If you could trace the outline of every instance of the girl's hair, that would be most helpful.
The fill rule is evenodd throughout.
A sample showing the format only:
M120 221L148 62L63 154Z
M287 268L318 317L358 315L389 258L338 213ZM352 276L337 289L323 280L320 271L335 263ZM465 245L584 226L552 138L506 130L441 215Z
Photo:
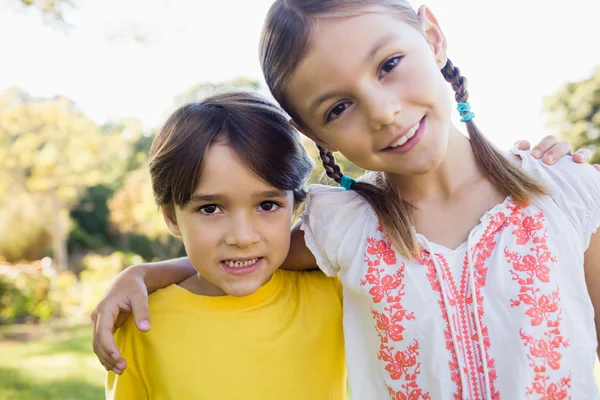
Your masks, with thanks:
M292 190L296 207L306 197L305 183L314 165L300 142L298 133L289 123L287 118L280 108L255 93L249 92L230 92L211 96L200 102L187 104L181 107L172 114L159 131L152 144L149 163L152 185L156 203L174 220L174 205L183 206L189 202L197 185L204 156L211 145L218 141L222 141L234 151L245 165L267 184L280 190ZM223 165L224 170L229 166Z
M307 53L319 18L334 18L355 16L365 12L362 7L378 5L385 7L405 22L422 32L421 23L414 9L404 0L276 0L268 13L261 38L260 59L265 79L274 97L284 109L298 124L302 125L302 121L291 105L286 92L287 80ZM419 252L418 242L414 233L409 204L403 202L396 187L387 183L382 174L377 174L376 180L371 183L360 181L353 184L352 188L368 202L376 214L385 232L396 247L405 257L411 257ZM484 137L471 120L466 123L471 145L475 155L477 166L499 191L511 196L518 203L525 204L534 196L548 194L547 190L505 157ZM441 71L446 80L453 86L456 102L468 102L467 81L461 74L459 69L449 60ZM327 175L339 184L343 175L332 153L317 145Z

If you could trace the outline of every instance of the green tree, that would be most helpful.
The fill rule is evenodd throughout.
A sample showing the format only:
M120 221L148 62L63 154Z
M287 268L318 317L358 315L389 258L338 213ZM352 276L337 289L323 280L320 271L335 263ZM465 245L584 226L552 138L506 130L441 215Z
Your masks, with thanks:
M36 206L32 209L45 210L40 216L52 238L52 253L59 269L64 270L67 266L67 253L66 242L69 226L69 211L76 203L86 188L113 179L120 164L124 164L128 152L122 136L117 134L106 134L91 120L81 112L71 100L60 96L49 99L38 99L19 89L11 89L0 96L0 173L6 186L26 192L36 200Z
M121 236L122 242L120 247L128 249L133 246L129 242L131 235L143 235L150 239L150 246L154 257L161 259L171 258L182 255L183 245L181 241L170 233L154 200L150 177L148 169L144 167L132 172L127 175L123 187L115 193L108 203L110 214L110 221L113 227Z
M570 142L576 148L586 148L595 153L591 163L600 163L600 153L598 149L600 145L600 67L598 67L590 77L581 81L563 85L555 95L545 99L544 109L549 113L549 124L557 129L559 136Z
M236 89L257 90L261 87L258 81L243 77L239 77L228 81L215 83L207 82L198 83L187 91L177 96L175 100L175 104L177 107L186 103L193 102L197 102L219 91L230 89Z

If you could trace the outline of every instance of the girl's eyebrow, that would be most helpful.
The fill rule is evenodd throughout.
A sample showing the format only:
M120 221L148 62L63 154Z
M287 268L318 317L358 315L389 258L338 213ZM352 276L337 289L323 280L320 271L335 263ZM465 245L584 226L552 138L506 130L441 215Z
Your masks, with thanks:
M363 64L366 65L370 64L376 55L379 50L395 40L396 34L392 33L379 38L375 43L364 59ZM328 92L323 94L310 103L309 110L310 115L315 113L315 112L322 103L334 97L343 96L343 93L339 92Z
M375 44L366 56L363 62L366 65L370 64L379 50L395 40L396 34L392 33L378 39Z

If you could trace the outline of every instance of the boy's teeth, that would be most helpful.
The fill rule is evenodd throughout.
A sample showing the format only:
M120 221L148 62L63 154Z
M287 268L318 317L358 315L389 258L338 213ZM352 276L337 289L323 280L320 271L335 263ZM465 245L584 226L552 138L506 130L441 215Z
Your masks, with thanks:
M420 126L420 123L418 123L404 135L389 147L396 147L401 146L407 142L407 141L413 137Z
M229 267L234 268L242 268L254 264L258 261L258 257L254 259L243 261L238 261L226 260L222 262Z

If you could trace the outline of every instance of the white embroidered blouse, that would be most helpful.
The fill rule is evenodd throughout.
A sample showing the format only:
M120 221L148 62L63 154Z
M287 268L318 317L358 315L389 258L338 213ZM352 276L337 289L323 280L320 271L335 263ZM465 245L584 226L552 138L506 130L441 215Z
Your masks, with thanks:
M306 244L314 254L321 269L329 275L340 274L344 290L344 324L347 364L352 398L360 400L395 399L600 399L593 373L597 344L593 309L584 278L584 253L600 223L600 174L590 166L576 164L567 156L550 168L523 152L517 152L523 160L523 168L546 184L553 195L537 199L524 209L509 198L486 213L463 245L454 250L429 242L423 235L417 235L423 251L417 262L405 259L392 246L381 230L375 214L365 201L353 191L318 185L311 187L303 220Z

